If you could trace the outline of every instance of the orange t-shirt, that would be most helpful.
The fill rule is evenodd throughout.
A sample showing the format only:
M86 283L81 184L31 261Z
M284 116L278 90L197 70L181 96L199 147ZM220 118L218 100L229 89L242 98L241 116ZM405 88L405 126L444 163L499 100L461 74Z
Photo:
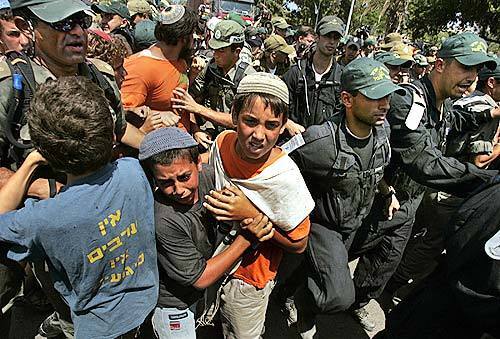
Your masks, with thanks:
M243 256L241 265L234 274L235 277L244 281L258 288L264 288L267 283L275 278L276 274L283 255L283 250L272 242L267 241L259 245L257 249ZM219 135L217 139L224 169L227 175L232 178L243 179L247 179L259 174L267 167L280 158L286 155L281 149L279 153L270 157L264 163L250 163L240 158L236 152L237 133L233 131L225 131ZM289 239L297 241L304 238L309 235L310 225L309 216L301 224L291 231L285 234Z
M175 61L155 58L139 54L135 54L125 60L124 67L127 73L121 87L121 94L122 102L124 107L139 107L145 105L154 110L158 110L163 111L172 110L171 105L172 92L177 87L188 88L187 65L185 61L181 59ZM186 112L182 112L178 127L183 128L189 132L190 130L190 115Z

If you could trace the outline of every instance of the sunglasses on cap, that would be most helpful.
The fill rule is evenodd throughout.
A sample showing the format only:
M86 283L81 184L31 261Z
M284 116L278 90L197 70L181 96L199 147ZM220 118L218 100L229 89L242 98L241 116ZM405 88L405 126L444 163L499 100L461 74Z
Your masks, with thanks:
M83 15L74 15L57 22L52 23L48 23L49 26L58 31L67 33L74 29L78 24L83 30L90 28L92 24L92 17L87 15Z

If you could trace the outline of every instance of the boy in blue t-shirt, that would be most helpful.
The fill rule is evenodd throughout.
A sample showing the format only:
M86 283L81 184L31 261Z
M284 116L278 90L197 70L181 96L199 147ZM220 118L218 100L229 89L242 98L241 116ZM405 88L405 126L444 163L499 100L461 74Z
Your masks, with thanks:
M36 150L29 154L24 163L0 191L0 236L0 240L8 245L8 258L15 260L46 260L56 289L70 307L76 338L132 338L146 317L155 307L158 295L158 275L154 228L153 197L147 180L137 160L126 158L110 163L113 145L113 119L103 91L89 80L82 77L66 77L40 86L32 101L28 122L32 142ZM38 166L46 163L55 170L67 174L67 185L53 198L41 201L26 199L23 209L15 210L22 202L31 177Z

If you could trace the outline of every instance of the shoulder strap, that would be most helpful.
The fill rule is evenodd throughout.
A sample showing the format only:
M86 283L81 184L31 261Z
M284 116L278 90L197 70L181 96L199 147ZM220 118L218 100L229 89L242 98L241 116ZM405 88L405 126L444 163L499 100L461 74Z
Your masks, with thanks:
M12 75L13 87L8 103L7 114L7 127L5 133L8 140L12 147L24 150L32 147L32 143L23 143L19 142L18 137L21 127L21 120L31 101L36 89L36 84L32 65L30 59L22 53L12 51L6 54L6 62ZM16 152L10 152L12 155Z
M248 63L241 61L243 62L240 62L236 70L235 75L233 81L233 91L236 92L236 90L240 82L243 78L245 76L245 72L246 68L250 65Z
M116 95L114 90L109 82L105 77L99 70L94 63L91 62L87 64L91 72L91 75L94 80L104 91L105 95L116 114L120 114L121 108L121 101Z

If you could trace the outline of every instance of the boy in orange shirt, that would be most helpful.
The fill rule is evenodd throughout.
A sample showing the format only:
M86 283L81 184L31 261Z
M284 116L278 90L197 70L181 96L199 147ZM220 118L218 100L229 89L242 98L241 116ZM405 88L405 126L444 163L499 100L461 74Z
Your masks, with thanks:
M266 73L256 73L247 76L240 82L232 108L232 116L237 132L225 131L217 137L211 151L211 162L214 166L216 174L216 186L220 189L229 184L237 186L258 209L268 216L275 226L276 233L271 240L260 244L258 248L248 252L243 257L240 265L222 288L221 297L221 315L225 338L259 338L263 334L265 317L269 296L274 286L274 279L284 251L301 254L306 248L310 225L308 216L314 206L311 196L297 167L284 151L275 146L277 140L287 120L288 102L288 90L285 83L276 76ZM235 189L225 189L221 192L213 192L207 199L206 207L216 215L219 220L235 220L244 216L235 216L231 214L230 201Z

